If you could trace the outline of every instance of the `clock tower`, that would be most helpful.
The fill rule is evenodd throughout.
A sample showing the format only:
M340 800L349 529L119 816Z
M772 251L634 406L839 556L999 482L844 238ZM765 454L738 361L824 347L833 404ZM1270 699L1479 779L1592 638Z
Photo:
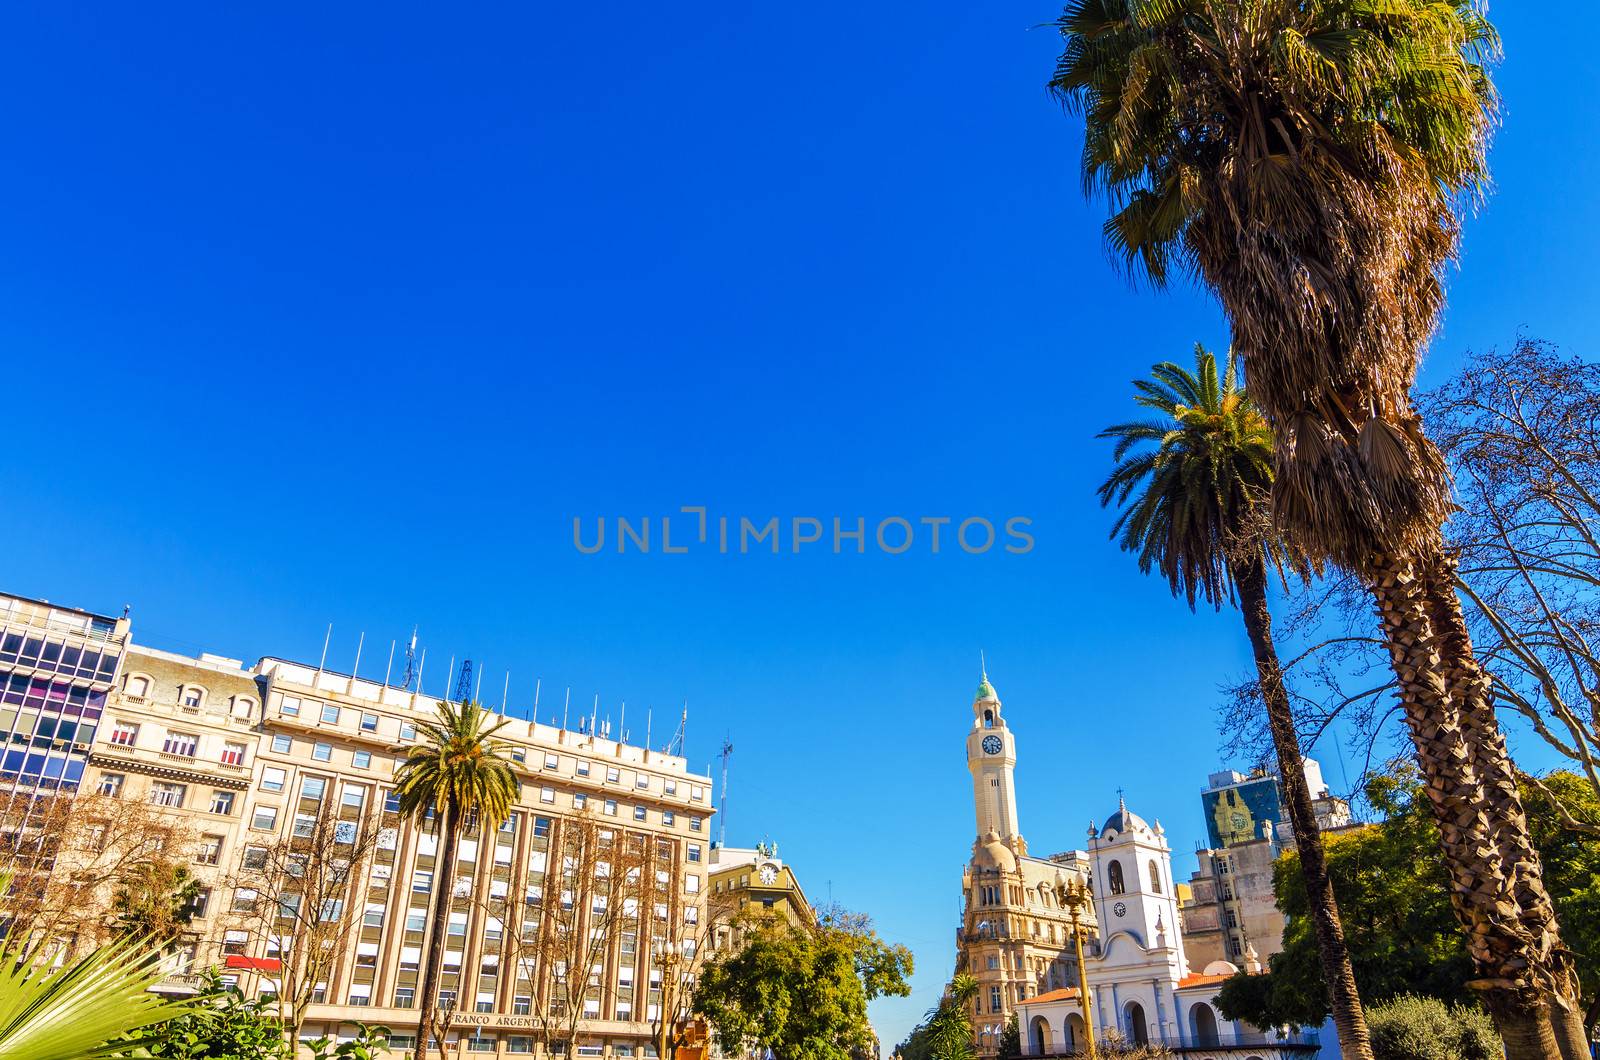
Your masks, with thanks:
M1026 855L1026 844L1020 834L1017 816L1014 777L1016 758L1014 738L1002 715L1001 702L984 672L973 703L973 724L966 740L967 764L973 779L977 835L979 844L997 839L1017 855Z

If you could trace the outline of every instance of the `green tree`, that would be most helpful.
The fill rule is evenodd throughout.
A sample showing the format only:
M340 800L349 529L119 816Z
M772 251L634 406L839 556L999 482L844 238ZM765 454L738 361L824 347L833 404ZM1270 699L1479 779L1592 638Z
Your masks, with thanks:
M395 787L401 815L420 822L431 821L439 836L427 957L422 983L416 1054L425 1055L430 1038L437 1040L441 1060L446 1056L443 1027L439 1027L438 990L445 945L445 933L454 897L454 866L461 833L470 827L497 828L509 815L519 790L508 756L508 745L493 737L508 721L493 722L493 715L465 699L460 704L440 703L436 722L418 724L422 739L397 770Z
M1015 1060L1022 1055L1021 1037L1019 1020L1017 1014L1012 1013L1004 1028L998 1046L998 1057L1002 1060Z
M907 977L912 971L912 956L907 948L882 941L862 916L842 920L824 919L812 928L800 928L770 917L751 922L737 951L708 960L695 995L694 1010L709 1020L725 1053L741 1053L752 1046L766 1046L785 1060L847 1060L869 1053L875 1041L867 1016L867 1002L882 995L908 996Z
M161 944L171 943L187 926L194 917L194 904L201 887L185 865L156 857L131 866L119 881L112 900L112 910L117 930L124 935L151 939Z
M143 1046L154 1060L292 1060L272 1000L261 998L247 999L237 987L223 984L215 972L211 972L192 1004L186 1011L156 1028L154 1037Z
M1513 1059L1588 1056L1574 1019L1577 983L1542 876L1493 706L1493 688L1473 650L1440 530L1452 507L1444 462L1423 429L1410 396L1420 358L1442 312L1444 272L1457 255L1461 210L1487 182L1487 145L1497 106L1489 69L1498 54L1498 38L1474 0L1069 0L1058 22L1065 43L1050 86L1085 122L1082 180L1109 200L1108 244L1158 286L1174 274L1191 273L1220 298L1254 398L1275 431L1273 509L1278 525L1309 555L1357 571L1373 594L1451 872L1453 908L1467 935L1483 993Z
M1274 644L1268 598L1270 564L1282 571L1285 561L1301 566L1267 529L1266 508L1272 482L1272 435L1264 418L1239 386L1232 356L1220 372L1214 355L1197 344L1193 372L1168 361L1153 367L1153 379L1135 380L1136 403L1155 418L1109 426L1099 437L1115 440L1116 467L1098 490L1102 505L1116 504L1123 509L1112 531L1123 549L1137 555L1141 571L1158 570L1175 595L1183 594L1192 609L1200 598L1217 608L1237 597L1251 646L1297 844L1305 894L1309 895L1326 993L1331 998L1342 1053L1353 1060L1372 1058L1356 982L1346 948L1338 906L1326 869L1323 843L1306 779L1293 711Z
M975 977L967 973L958 973L952 980L939 1004L928 1018L930 1055L933 1060L971 1060L975 1055L973 1025L974 1002L979 993L980 985Z
M1363 995L1371 1005L1412 993L1451 1004L1473 1004L1473 964L1455 923L1448 899L1448 872L1438 848L1436 827L1415 768L1400 764L1369 782L1367 795L1383 821L1328 838L1327 868L1341 906L1352 963ZM1287 917L1283 951L1270 958L1268 975L1237 975L1225 983L1217 999L1224 1015L1264 1026L1282 1024L1317 1025L1327 1011L1302 880L1291 852L1280 859L1273 875L1279 905ZM1545 860L1545 871L1580 968L1584 969L1583 990L1591 1026L1598 1013L1596 959L1600 950L1600 840L1562 827L1562 810L1541 790L1530 785L1524 792L1534 837ZM1570 773L1554 773L1541 780L1569 811L1600 824L1600 803L1585 780Z
M1371 1016L1372 1039L1377 1060L1500 1060L1503 1048L1488 1016L1479 1007L1467 1005L1448 1006L1437 999L1405 995L1374 1007Z

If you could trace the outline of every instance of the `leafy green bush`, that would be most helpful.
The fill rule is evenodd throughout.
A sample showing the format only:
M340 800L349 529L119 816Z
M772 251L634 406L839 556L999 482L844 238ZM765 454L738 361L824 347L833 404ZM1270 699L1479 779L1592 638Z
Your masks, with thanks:
M1499 1060L1505 1053L1488 1014L1474 1006L1461 1005L1449 1006L1435 998L1403 995L1367 1010L1367 1021L1375 1060Z

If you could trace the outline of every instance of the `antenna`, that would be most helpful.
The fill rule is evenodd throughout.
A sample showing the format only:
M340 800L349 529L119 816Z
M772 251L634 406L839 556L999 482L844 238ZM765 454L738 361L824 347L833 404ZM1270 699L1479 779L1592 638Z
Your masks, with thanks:
M466 702L471 698L472 690L472 682L473 664L471 659L463 659L458 675L454 698L459 702Z
M418 679L419 675L416 652L418 635L415 625L413 632L405 652L405 669L401 679L400 686L402 690L409 691L413 681Z
M728 780L728 763L734 748L730 741L725 737L720 756L722 761L721 774L721 786L718 811L719 819L719 832L718 845L719 849L725 848L726 816L726 800Z

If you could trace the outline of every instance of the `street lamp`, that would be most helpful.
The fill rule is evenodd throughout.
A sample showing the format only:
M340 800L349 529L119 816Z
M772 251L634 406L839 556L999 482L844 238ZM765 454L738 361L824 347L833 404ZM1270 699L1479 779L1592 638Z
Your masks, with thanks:
M1087 1049L1086 1055L1091 1060L1097 1060L1094 1026L1083 951L1083 916L1092 903L1092 895L1085 881L1077 878L1063 884L1058 877L1057 890L1058 898L1062 905L1069 913L1074 944L1079 985L1080 1006L1084 1023Z

